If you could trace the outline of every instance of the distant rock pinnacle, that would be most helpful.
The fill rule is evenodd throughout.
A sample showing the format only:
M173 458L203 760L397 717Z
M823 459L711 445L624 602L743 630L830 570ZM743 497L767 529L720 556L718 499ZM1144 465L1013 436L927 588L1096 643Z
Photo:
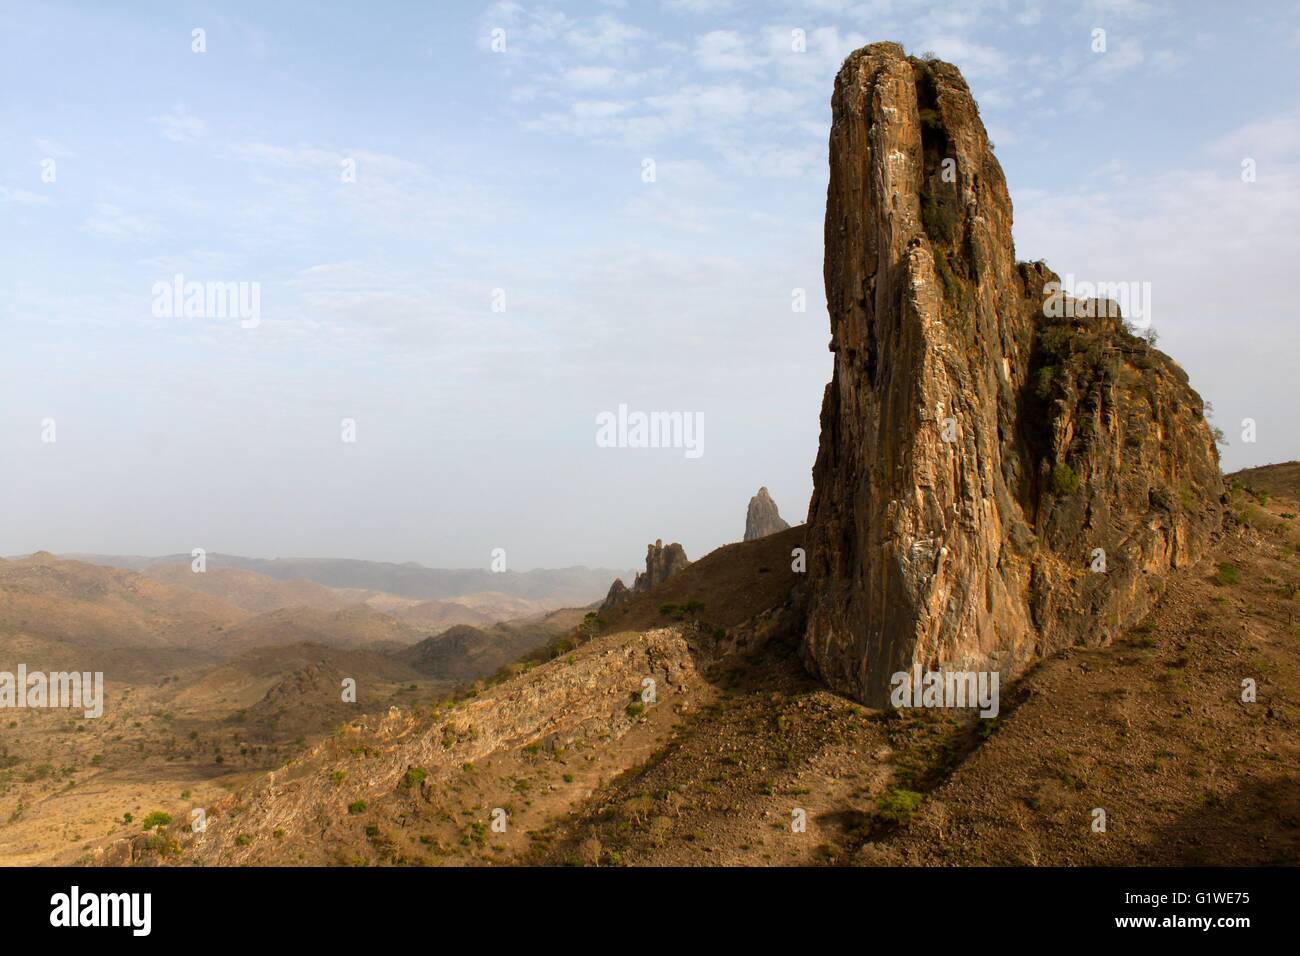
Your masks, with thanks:
M750 501L748 507L743 541L755 540L785 530L791 526L781 518L776 504L765 487L761 487L758 492Z

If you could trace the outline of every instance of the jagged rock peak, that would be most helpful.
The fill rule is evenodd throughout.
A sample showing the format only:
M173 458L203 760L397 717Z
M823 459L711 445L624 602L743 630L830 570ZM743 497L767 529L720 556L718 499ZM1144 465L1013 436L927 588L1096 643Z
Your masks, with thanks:
M690 564L683 547L677 542L664 547L661 539L657 539L654 543L648 546L645 571L637 574L633 586L629 589L621 579L616 579L611 586L606 598L599 609L603 612L611 610L625 603L633 594L649 590Z
M601 612L609 611L626 602L631 596L632 592L624 583L621 578L616 578L612 584L600 608Z
M747 511L744 541L759 539L789 528L789 524L781 518L776 504L765 486L759 489L757 494L750 500Z
M1070 644L1103 642L1147 612L1165 571L1199 558L1222 523L1222 478L1202 403L1178 365L1129 330L1120 317L1051 296L1056 276L1042 264L1016 263L1011 237L1012 209L1007 187L968 87L954 65L906 56L898 43L876 43L850 54L836 78L832 102L824 268L834 364L824 397L808 532L807 619L802 649L808 667L833 687L872 705L886 704L891 675L919 664L928 669L997 670L1010 677L1036 657Z
M645 572L639 573L634 581L633 590L638 592L648 590L660 584L673 574L690 564L683 547L677 542L664 546L661 539L657 539L653 544L648 546Z

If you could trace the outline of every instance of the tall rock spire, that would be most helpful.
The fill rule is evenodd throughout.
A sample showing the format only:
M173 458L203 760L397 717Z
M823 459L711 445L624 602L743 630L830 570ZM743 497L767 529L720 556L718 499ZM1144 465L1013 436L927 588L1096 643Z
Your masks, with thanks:
M1104 641L1147 610L1164 571L1199 556L1222 521L1217 453L1199 399L1177 364L1128 331L1111 302L1079 303L1056 294L1060 280L1043 265L1015 262L1008 190L966 82L951 64L907 57L898 44L877 42L850 55L835 80L823 266L835 367L823 403L808 534L808 617L803 646L805 661L831 686L875 706L886 702L891 674L914 666L1015 673L1035 656L1072 643Z

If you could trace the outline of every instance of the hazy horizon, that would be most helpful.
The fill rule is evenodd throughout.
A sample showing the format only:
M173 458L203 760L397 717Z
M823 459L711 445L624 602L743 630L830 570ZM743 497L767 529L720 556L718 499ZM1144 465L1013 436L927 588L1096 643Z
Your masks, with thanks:
M830 88L842 57L863 43L891 39L956 63L979 103L1015 203L1017 254L1083 280L1150 282L1158 344L1184 367L1227 435L1224 471L1300 458L1300 437L1290 421L1300 334L1288 280L1300 246L1300 13L1291 5L1226 15L1216 5L1125 1L1061 11L1037 2L766 2L674 0L658 4L483 4L445 9L249 4L144 5L108 11L83 3L3 7L0 78L8 91L0 137L0 319L7 345L0 357L0 551L167 555L192 551L419 563L430 568L485 568L502 547L509 569L638 567L649 541L680 542L692 560L743 536L746 503L765 484L790 524L806 519L823 389L832 371L821 271ZM700 417L700 449L598 447L597 417L620 408ZM159 308L158 286L184 280L257 286L257 322ZM1243 443L1239 422L1255 419L1258 440ZM1107 30L1106 52L1089 49L1094 29Z

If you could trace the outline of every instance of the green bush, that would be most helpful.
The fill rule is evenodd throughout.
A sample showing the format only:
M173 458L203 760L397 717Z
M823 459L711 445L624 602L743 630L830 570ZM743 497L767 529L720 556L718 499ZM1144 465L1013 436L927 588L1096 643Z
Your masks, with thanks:
M358 800L348 805L347 811L351 815L357 815L366 811L367 807L366 801L362 800Z
M925 231L932 241L939 241L951 245L955 243L959 233L960 221L956 210L946 202L934 199L922 193L922 218Z
M1241 576L1239 570L1230 564L1220 563L1217 567L1215 575L1215 582L1221 586L1233 586L1239 584L1241 580Z
M1052 471L1051 478L1051 488L1053 493L1059 497L1071 496L1078 491L1080 486L1080 480L1077 474L1066 464L1062 463L1055 466Z
M161 811L154 811L147 815L142 822L142 826L143 830L147 831L156 827L169 825L172 821L171 815Z
M915 791L898 788L892 788L880 796L877 801L877 815L884 820L899 824L907 823L913 818L919 809L924 799L923 795Z
M418 789L427 776L427 771L422 768L415 767L408 769L405 778L405 786L409 789Z
M1047 400L1052 393L1057 367L1053 365L1047 365L1038 369L1035 374L1035 394L1041 400Z

